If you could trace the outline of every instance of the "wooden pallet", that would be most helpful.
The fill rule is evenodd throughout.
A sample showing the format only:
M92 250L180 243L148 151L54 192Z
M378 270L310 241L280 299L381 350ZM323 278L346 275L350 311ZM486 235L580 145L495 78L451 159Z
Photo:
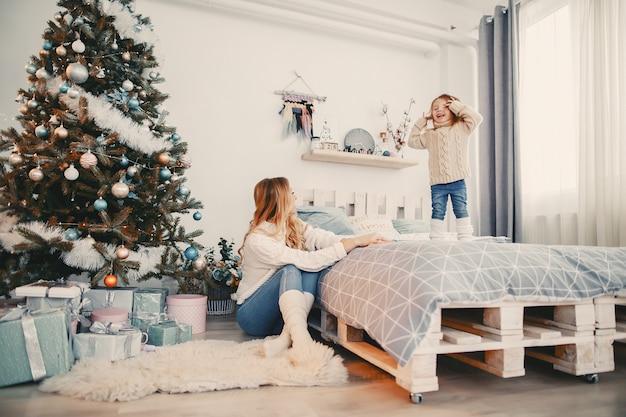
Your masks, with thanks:
M310 317L310 325L321 333L324 339L340 345L395 377L398 384L409 392L412 401L418 403L422 401L422 393L436 391L439 387L436 371L437 355L444 354L468 364L503 378L517 377L525 375L524 361L526 355L552 364L554 369L576 376L586 376L589 382L596 382L598 373L614 371L613 340L626 337L626 333L615 326L626 324L622 321L616 322L616 307L618 302L626 300L608 296L588 300L551 303L533 302L504 302L482 306L448 305L439 308L434 315L427 337L414 352L408 364L401 368L394 359L372 341L364 331L350 326L316 306Z

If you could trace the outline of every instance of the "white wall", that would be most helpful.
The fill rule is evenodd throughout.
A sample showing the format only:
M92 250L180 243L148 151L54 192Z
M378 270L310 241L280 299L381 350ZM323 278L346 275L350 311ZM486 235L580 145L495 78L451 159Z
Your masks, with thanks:
M220 236L240 242L253 211L252 190L257 180L272 176L287 176L295 187L325 187L349 190L420 194L429 197L426 151L407 150L404 156L420 160L419 166L398 170L304 161L299 157L310 145L294 136L282 137L281 98L273 92L283 89L295 79L295 69L316 94L328 97L326 102L316 104L314 128L317 134L325 119L329 123L334 139L341 144L346 133L353 128L366 128L374 137L385 128L386 120L380 113L383 101L388 104L392 123L398 124L411 98L417 100L410 113L413 120L426 111L432 99L442 92L449 92L474 105L476 98L476 60L474 48L464 45L464 37L443 36L439 44L364 27L311 16L303 21L293 12L281 12L257 3L248 13L224 5L246 5L246 1L137 0L136 12L149 17L161 42L162 61L161 74L167 79L159 88L171 96L163 105L170 113L167 120L189 145L193 166L187 173L192 196L204 202L203 219L198 222L186 216L184 223L188 229L203 229L202 244L215 245ZM16 123L10 119L18 114L18 105L14 101L18 88L25 86L24 66L41 48L43 30L58 8L55 0L2 1L0 9L0 60L2 75L0 82L0 129ZM412 7L411 15L417 16L426 9L431 16L437 9L431 2L379 1L370 0L368 6L397 11ZM298 82L289 88L309 92L304 84ZM438 31L429 26L429 39ZM481 16L474 16L477 25Z

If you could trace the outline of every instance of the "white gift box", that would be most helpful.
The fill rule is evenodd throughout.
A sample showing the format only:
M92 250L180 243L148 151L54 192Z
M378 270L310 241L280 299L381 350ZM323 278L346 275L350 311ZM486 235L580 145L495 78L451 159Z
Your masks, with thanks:
M85 294L85 298L89 300L83 307L83 312L91 312L95 310L107 308L119 308L130 312L133 311L134 294L139 289L136 287L116 287L112 288L102 287L95 287Z
M74 356L77 360L83 358L90 357L106 359L112 361L124 359L139 355L141 350L142 332L137 329L127 329L114 334L86 333L79 333L74 336L73 345Z
M88 283L69 281L47 281L41 280L36 282L15 288L15 295L18 297L37 297L60 298L65 298L72 299L80 296L90 290L90 287Z

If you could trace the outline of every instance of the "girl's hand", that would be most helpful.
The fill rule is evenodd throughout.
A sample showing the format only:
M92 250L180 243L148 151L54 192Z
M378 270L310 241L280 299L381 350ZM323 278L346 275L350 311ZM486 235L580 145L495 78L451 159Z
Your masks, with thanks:
M424 115L422 117L427 120L432 120L433 118L431 112L430 111L422 114Z

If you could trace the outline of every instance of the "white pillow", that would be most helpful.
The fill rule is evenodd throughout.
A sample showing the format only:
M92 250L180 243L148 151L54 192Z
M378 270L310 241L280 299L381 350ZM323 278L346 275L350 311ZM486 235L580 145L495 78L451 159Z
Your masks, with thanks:
M378 232L383 236L391 240L399 238L399 233L394 227L391 218L385 215L362 215L360 216L350 216L349 219L352 224L355 234L360 235L374 232Z

